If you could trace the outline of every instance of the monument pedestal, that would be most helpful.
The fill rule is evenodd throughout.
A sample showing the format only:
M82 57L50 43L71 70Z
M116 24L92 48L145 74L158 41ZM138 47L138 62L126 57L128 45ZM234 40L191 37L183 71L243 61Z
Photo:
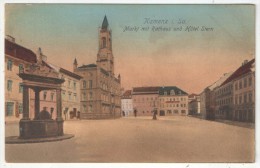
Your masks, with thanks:
M19 126L20 130L20 137L21 139L36 138L44 138L49 137L62 136L63 134L63 120L59 121L53 120L20 120Z

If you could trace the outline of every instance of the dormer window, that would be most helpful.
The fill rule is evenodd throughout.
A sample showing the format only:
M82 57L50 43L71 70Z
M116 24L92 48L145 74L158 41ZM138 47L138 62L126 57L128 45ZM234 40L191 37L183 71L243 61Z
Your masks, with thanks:
M171 90L170 93L170 95L175 95L175 91L173 90Z

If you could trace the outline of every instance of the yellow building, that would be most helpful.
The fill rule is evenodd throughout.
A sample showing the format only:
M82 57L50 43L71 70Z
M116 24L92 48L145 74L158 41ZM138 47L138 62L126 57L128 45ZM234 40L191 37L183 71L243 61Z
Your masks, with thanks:
M171 115L188 115L188 95L186 92L175 86L168 86L164 87L160 87L159 92L159 114L160 116Z
M116 79L114 72L114 57L112 51L112 33L108 26L108 22L106 16L105 16L101 27L99 31L99 47L96 64L83 65L79 67L76 59L75 58L74 65L74 72L82 77L80 86L81 92L80 100L81 108L80 106L81 116L82 119L95 119L114 118L121 117L121 98L120 100L121 93L120 89L121 87L120 74Z

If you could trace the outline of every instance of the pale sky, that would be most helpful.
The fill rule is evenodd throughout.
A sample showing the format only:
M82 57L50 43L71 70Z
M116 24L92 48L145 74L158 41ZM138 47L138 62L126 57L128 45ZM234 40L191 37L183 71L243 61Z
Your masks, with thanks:
M12 4L7 4L6 8L5 33L14 37L17 43L36 52L37 48L41 47L44 54L48 57L48 61L71 71L74 58L77 58L79 65L86 64L95 63L98 50L98 27L101 26L104 16L106 15L112 32L113 50L115 62L115 71L116 75L121 74L123 88L128 89L139 86L176 86L189 93L200 93L205 88L220 78L224 73L233 71L241 65L242 61L246 59L251 60L255 54L255 9L254 5L82 5L60 4L54 5L32 4L34 5ZM184 30L188 26L199 26L199 30L204 26L213 28L213 31L198 31L188 32ZM149 31L129 31L123 32L125 26L150 27ZM168 24L145 24L145 18L149 18L152 20L168 20ZM154 32L151 30L153 26L171 28L170 32ZM182 26L182 31L174 31L171 29ZM180 19L186 22L180 25L176 23Z

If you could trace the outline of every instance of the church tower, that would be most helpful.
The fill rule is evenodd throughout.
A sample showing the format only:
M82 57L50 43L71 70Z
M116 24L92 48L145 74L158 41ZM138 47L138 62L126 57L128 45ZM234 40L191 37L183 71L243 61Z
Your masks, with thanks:
M114 60L112 52L112 32L109 28L109 23L108 25L107 17L105 16L101 27L99 30L99 47L97 57L97 66L107 71L112 76L114 76Z

